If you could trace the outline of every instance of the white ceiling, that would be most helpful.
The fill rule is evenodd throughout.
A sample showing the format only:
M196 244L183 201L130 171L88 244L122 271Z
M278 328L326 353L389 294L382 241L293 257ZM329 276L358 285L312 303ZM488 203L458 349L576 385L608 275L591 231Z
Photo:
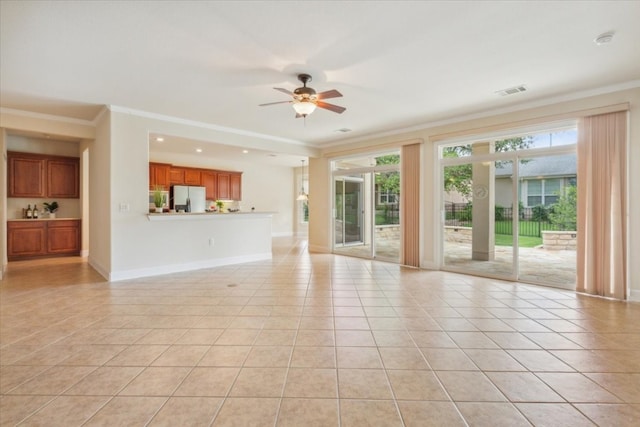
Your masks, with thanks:
M406 1L105 1L0 1L0 83L2 107L92 120L103 105L112 105L295 141L320 148L345 138L355 138L505 108L604 87L635 84L640 77L640 1ZM316 91L337 89L345 96L328 101L348 108L342 115L319 109L305 120L297 119L288 104L261 107L257 104L287 100L286 94L273 90L273 86L292 90L300 85L296 77L300 72L311 73ZM494 92L523 83L528 91L503 98ZM594 37L609 30L616 33L612 44L597 46ZM353 130L348 133L335 132L343 127Z

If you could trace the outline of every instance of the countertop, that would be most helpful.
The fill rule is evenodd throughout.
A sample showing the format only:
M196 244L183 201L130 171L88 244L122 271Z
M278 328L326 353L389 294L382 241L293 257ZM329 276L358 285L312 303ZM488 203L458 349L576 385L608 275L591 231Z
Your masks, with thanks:
M51 221L72 220L81 220L81 218L67 218L57 217L55 218L47 218L27 219L7 219L7 221L26 221L30 222L41 221Z
M227 212L223 213L213 212L185 213L180 213L176 212L172 213L150 213L146 215L150 221L161 220L197 220L234 218L241 217L248 218L252 216L255 217L270 217L278 212L272 211L250 211L248 212Z

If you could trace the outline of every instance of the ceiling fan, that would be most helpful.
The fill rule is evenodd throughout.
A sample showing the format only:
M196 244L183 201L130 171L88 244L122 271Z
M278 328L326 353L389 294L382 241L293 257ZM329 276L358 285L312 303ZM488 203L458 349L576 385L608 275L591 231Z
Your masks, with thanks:
M329 110L340 114L346 110L346 108L325 102L322 100L333 98L342 97L341 93L336 89L318 93L311 87L307 87L307 83L311 81L312 77L308 74L299 74L298 79L303 83L302 87L297 88L292 92L283 88L273 88L292 97L292 99L287 101L283 101L261 104L258 106L266 106L287 103L291 103L296 113L296 118L305 117L312 113L317 107Z

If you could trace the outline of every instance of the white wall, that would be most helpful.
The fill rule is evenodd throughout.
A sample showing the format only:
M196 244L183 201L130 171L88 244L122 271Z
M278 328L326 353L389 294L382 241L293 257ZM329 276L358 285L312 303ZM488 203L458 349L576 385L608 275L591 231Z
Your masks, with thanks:
M211 265L212 260L218 259L237 258L248 251L261 249L252 247L252 239L246 234L230 232L238 224L224 228L216 221L149 221L146 215L148 211L148 164L149 160L148 139L151 132L186 137L189 132L193 138L194 127L116 111L110 111L110 153L111 249L110 277L134 276L141 272L161 271L164 265ZM278 211L273 217L273 231L292 234L292 206L294 199L291 191L293 175L290 168L267 167L262 165L253 166L233 164L218 165L205 161L198 163L192 157L182 158L174 156L168 159L158 154L153 160L182 165L213 167L243 171L243 196L242 209L247 210L254 206L257 211ZM242 232L257 232L257 224L247 225ZM92 224L96 206L91 202ZM212 248L208 243L210 237L214 238L215 244ZM93 251L94 234L91 232L91 246ZM237 219L226 221L241 221L239 215Z
M111 211L115 208L111 200L112 175L111 164L111 143L110 114L103 114L97 124L95 131L95 139L88 144L89 152L89 204L91 208L88 214L89 222L88 228L89 248L88 261L103 277L108 277L112 263L111 259L112 237Z

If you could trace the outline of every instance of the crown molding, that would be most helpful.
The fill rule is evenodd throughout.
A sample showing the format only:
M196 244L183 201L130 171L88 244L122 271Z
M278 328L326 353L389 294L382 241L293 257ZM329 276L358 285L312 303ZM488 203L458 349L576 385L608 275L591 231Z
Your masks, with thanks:
M82 125L86 126L95 127L94 120L90 121L81 119L53 115L9 108L0 107L0 114L9 114L18 116L52 121L64 123Z
M243 136L276 142L303 146L308 147L311 145L301 141L292 139L282 138L270 135L233 128L186 119L154 113L113 105L108 105L107 108L111 111L151 119L188 126Z

